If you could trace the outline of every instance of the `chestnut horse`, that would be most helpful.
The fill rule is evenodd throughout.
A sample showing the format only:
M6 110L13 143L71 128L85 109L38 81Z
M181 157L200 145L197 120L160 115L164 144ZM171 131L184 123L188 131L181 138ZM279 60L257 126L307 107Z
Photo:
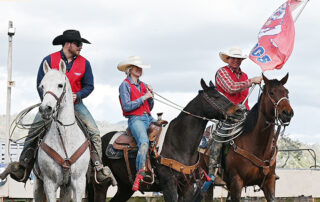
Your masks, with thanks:
M197 150L198 146L207 123L209 119L225 119L227 117L234 120L239 120L244 117L241 109L233 104L224 96L218 92L214 86L208 87L202 79L201 83L202 89L199 93L184 109L185 112L181 112L178 117L171 121L168 127L164 141L162 150L158 159L152 152L150 156L153 168L155 172L156 179L153 185L146 189L140 188L140 191L162 191L164 196L165 201L169 202L186 201L191 201L194 189L193 184L195 175L197 175L199 167L197 166L192 174L186 174L170 168L160 163L162 158L172 159L185 165L185 169L194 165L198 165L199 157ZM118 189L116 194L111 200L111 202L123 202L128 200L133 194L132 188L126 168L126 164L124 159L110 159L103 152L103 163L110 167L118 183ZM94 187L95 193L94 199L88 199L91 201L105 201L107 191L110 184L91 184L91 188ZM110 132L102 137L102 146L104 152L112 137L117 132ZM136 173L135 162L135 158L130 158L130 163L131 173ZM89 186L89 198L92 197L92 190ZM186 113L190 111L191 115Z
M258 185L263 191L267 201L275 201L275 185L276 177L275 172L276 164L277 146L276 146L281 126L287 126L294 114L289 102L288 91L283 85L287 82L288 74L279 81L275 79L269 81L263 74L264 85L262 94L260 96L258 101L247 115L246 119L242 125L242 134L231 142L230 140L230 146L226 155L222 157L222 162L224 170L224 179L227 183L227 187L230 191L229 195L232 201L240 201L242 189L247 186ZM213 201L212 189L206 193L206 202ZM200 164L207 170L208 160L207 155ZM275 130L277 126L277 131Z

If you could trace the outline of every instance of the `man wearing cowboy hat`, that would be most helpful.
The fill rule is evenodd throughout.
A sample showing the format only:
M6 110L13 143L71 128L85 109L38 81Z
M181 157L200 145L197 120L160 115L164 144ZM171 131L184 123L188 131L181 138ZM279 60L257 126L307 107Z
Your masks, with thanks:
M227 53L223 52L220 52L219 55L223 62L228 64L217 71L215 79L216 83L216 87L218 91L225 95L228 99L236 105L242 104L248 95L250 87L254 84L260 84L263 78L260 76L249 79L246 73L241 70L240 66L243 60L247 58L247 56L243 54L241 49L237 47L233 47ZM210 149L209 175L214 175L215 177L214 183L218 185L224 185L226 184L221 177L217 175L218 168L222 166L220 165L221 159L221 155L222 143L214 142ZM248 110L250 110L247 99L243 106Z
M120 103L122 108L123 114L128 120L128 126L138 145L139 149L136 160L136 166L137 172L135 180L132 189L134 191L140 190L139 189L141 179L149 178L148 177L145 172L145 165L147 153L149 145L149 141L147 131L151 123L156 121L151 115L151 111L154 105L152 87L146 84L139 80L143 69L150 68L150 65L143 65L139 56L132 56L118 64L118 70L122 71L126 73L127 77L122 83L119 88L120 96Z
M38 71L37 82L37 87L38 87L44 76L43 65L44 61L47 61L53 69L59 69L59 64L60 60L64 61L67 67L67 71L66 74L69 80L73 94L75 112L87 128L93 146L91 150L91 160L96 172L96 178L98 182L102 182L109 178L112 180L112 184L115 186L116 182L113 175L108 167L104 167L101 160L102 154L100 132L91 114L83 103L82 99L86 98L94 90L94 82L90 62L80 55L83 43L91 44L89 41L81 37L80 32L76 30L65 30L62 35L55 37L52 43L54 45L62 45L62 49L45 57L42 62ZM31 128L25 142L24 148L20 156L19 162L14 162L9 165L4 173L0 177L3 179L9 174L18 181L26 182L27 181L34 164L35 158L35 151L37 150L38 140L39 135L36 130L40 128ZM33 123L39 122L42 119L38 113ZM43 94L41 89L37 88L41 100L43 99Z

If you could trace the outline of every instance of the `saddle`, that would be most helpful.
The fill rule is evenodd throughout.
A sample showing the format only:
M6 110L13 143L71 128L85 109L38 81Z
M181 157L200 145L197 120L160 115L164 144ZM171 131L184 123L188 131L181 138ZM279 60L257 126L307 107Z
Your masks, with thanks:
M156 150L156 146L158 145L159 138L163 127L169 122L166 121L161 119L162 113L158 113L158 120L155 122L151 123L148 129L149 143L149 147L146 160L146 171L152 180L149 182L143 181L148 184L153 184L154 180L154 173L150 160L150 152ZM125 132L118 137L114 142L112 146L113 148L118 150L123 151L124 158L125 160L128 173L130 182L133 184L133 179L130 167L129 160L129 151L136 149L137 151L137 144L129 129L127 128Z

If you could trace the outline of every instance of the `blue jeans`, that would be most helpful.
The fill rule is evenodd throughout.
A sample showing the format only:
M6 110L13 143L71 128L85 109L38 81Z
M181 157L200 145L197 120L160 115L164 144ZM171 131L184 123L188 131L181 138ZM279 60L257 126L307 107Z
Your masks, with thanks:
M91 114L83 103L84 102L80 102L74 105L74 107L75 111L77 112L79 117L87 127L89 133L91 138L95 135L99 135L100 138L100 132L96 123Z
M141 116L134 115L129 117L128 122L128 126L137 143L137 145L139 149L136 160L136 170L138 171L142 169L144 169L146 160L147 153L149 145L149 140L148 136L147 131L151 123L156 121L151 115L147 114L144 114Z
M82 101L74 105L75 113L76 111L78 115L81 120L86 126L88 130L90 136L91 142L94 146L100 158L102 158L102 154L101 141L100 132L96 123L91 114L83 103Z

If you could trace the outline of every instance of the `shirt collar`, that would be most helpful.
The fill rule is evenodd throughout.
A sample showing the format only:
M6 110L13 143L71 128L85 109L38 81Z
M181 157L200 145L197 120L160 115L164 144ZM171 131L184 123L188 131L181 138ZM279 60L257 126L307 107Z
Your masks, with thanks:
M61 52L61 58L65 61L67 61L67 59L62 49L61 48L60 54ZM76 59L78 57L76 56L75 56L72 61Z
M230 65L227 66L233 73L241 75L243 73L240 67L235 69L230 67L228 66Z
M139 85L140 85L141 82L138 78L138 82L136 84L130 76L127 77L127 78L130 82L130 84Z

